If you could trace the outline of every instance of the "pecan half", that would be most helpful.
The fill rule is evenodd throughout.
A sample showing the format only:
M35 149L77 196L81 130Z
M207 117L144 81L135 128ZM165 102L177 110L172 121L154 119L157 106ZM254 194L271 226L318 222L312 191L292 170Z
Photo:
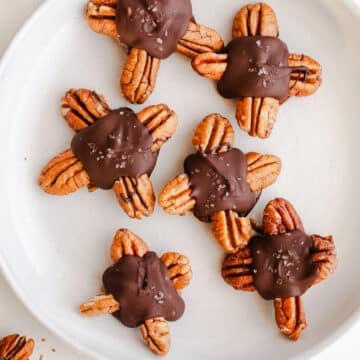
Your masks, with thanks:
M216 31L212 29L202 25L191 22L189 24L188 30L181 40L179 40L177 47L177 51L191 58L196 56L201 53L212 52L218 52L223 48L224 44L220 34Z
M294 54L290 54L288 64L292 67L299 67L304 66L308 68L308 72L294 71L290 74L289 96L307 96L312 94L320 87L321 83L322 67L317 61L310 57L305 55Z
M279 298L274 300L275 316L276 322L281 332L285 335L290 339L295 341L299 339L301 333L307 326L304 309L301 297L292 297L281 299Z
M279 32L276 14L271 7L264 3L257 3L253 5L250 4L241 8L235 17L233 24L232 36L235 38L243 36L254 36L258 35L267 36L277 37L279 34Z
M90 300L86 303L80 305L80 311L82 315L87 316L95 316L108 314L112 314L120 309L120 304L116 301L112 295L107 295L103 293L96 296Z
M168 213L172 215L184 215L187 211L191 211L194 207L196 203L195 199L192 198L192 191L190 185L188 176L185 174L181 174L165 186L159 195L158 201L160 206Z
M160 59L150 56L145 50L132 48L129 54L120 79L121 90L126 99L130 102L140 104L144 103L150 95L154 89L160 64Z
M145 322L140 328L141 333L150 350L152 350L155 354L160 355L165 355L169 351L170 345L170 333L169 326L166 320L161 317L157 317L159 318L155 318L147 320Z
M335 270L337 266L337 260L336 251L334 243L332 236L323 237L318 235L312 235L313 243L311 258L311 260L317 267L317 277L314 285L324 280L330 276Z
M196 149L197 150L204 153L219 153L227 151L233 144L234 140L234 131L231 124L229 120L219 114L211 114L204 118L198 126L195 131L193 138L193 144Z
M271 185L275 182L281 171L281 160L277 156L265 154L261 154L253 152L246 154L248 168L247 181L252 191L255 192L260 191Z
M0 340L0 356L5 360L28 360L32 354L34 349L35 344L33 339L26 339L26 337L17 334L13 334L6 337Z
M53 195L66 195L76 191L90 184L90 178L83 165L76 157L71 150L67 150L50 160L49 162L42 170L39 180L40 187L46 192Z
M255 136L264 139L269 137L276 121L280 105L280 103L277 99L271 98L261 98L245 97L237 101L236 114L236 118L240 128L247 132L251 136Z
M190 283L192 276L192 272L189 259L185 256L181 254L174 252L165 253L161 256L161 260L165 265L167 267L169 276L172 283L176 290L181 290L185 288Z
M270 235L276 235L285 233L290 231L297 230L304 230L302 222L299 216L294 208L290 202L282 198L278 198L273 200L268 203L264 210L263 223L263 230L265 234Z
M118 261L125 255L133 255L141 257L148 251L148 247L146 243L142 239L132 232L127 229L119 229L114 236L113 241L111 247L111 257L114 262Z
M255 291L254 278L251 269L252 262L253 262L250 249L249 248L245 248L240 250L234 254L230 254L226 256L223 262L222 267L222 276L227 283L237 290L250 291Z
M163 104L158 105L150 106L144 109L137 114L138 119L148 128L151 135L154 143L151 149L153 152L157 152L162 146L166 142L170 139L175 132L177 126L178 120L177 115L168 106Z
M123 177L116 181L113 187L114 192L120 205L129 217L133 218L140 219L144 216L150 216L154 209L155 201L155 197L151 181L148 175L145 174L138 178Z
M211 228L215 238L227 253L234 253L240 249L244 248L247 244L251 236L252 232L252 228L251 224L250 219L241 217L239 217L237 213L231 210L230 210L216 212L212 217L211 222Z
M200 75L207 78L217 81L221 79L227 67L227 63L228 55L226 54L218 54L211 52L207 53L201 54L195 57L192 61L192 66L195 71Z
M93 91L86 89L70 89L61 100L61 113L68 124L73 130L78 131L94 123L98 119L105 116L110 112L110 108L103 95L100 95Z
M91 0L88 4L86 8L86 17L89 24L94 32L114 37L118 36L118 33L116 23L116 12L117 0Z

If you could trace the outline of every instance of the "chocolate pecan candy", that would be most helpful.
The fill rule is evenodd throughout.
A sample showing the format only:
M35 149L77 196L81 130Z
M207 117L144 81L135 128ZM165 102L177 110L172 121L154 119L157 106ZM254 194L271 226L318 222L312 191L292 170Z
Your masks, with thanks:
M305 232L300 218L290 202L280 198L269 202L265 208L263 217L262 234L252 238L247 246L234 254L227 255L222 265L222 275L225 281L237 290L253 291L257 290L262 297L267 300L274 300L276 322L281 332L292 340L297 340L307 325L301 296L312 286L325 279L335 270L337 264L335 247L332 236L324 237L317 235L308 236Z
M281 161L277 156L254 153L245 154L240 150L232 147L234 140L234 132L230 122L219 114L211 114L203 119L195 130L193 141L194 146L197 152L187 157L184 163L184 172L166 185L159 195L159 204L167 213L182 215L189 211L193 211L194 215L201 221L210 222L214 236L226 252L233 253L247 245L252 233L250 220L245 217L252 210L260 195L261 191L275 182L281 170Z
M177 51L191 58L201 53L220 51L223 47L223 41L220 35L214 30L196 23L193 16L191 0L184 0L180 2L176 0L90 0L86 9L87 20L90 26L95 32L109 36L119 40L128 50L128 57L120 81L121 92L130 103L144 103L154 90L161 59L169 57L173 52Z
M148 251L148 246L142 239L127 229L120 229L115 234L111 248L111 254L114 264L103 273L103 281L105 292L98 295L89 301L80 305L80 312L86 316L93 316L105 314L111 314L128 327L140 327L141 333L150 350L159 355L165 355L170 349L170 335L168 321L175 321L181 317L185 309L185 304L177 291L186 287L190 282L192 275L189 259L184 255L173 252L163 254L160 259L154 252Z
M154 210L155 198L150 176L156 164L159 150L174 133L177 125L177 115L165 105L161 104L148 107L136 114L130 108L122 108L115 110L111 110L104 97L86 89L70 89L63 98L61 107L62 114L69 126L77 132L72 140L71 149L67 150L54 158L43 168L39 180L39 184L45 192L55 195L66 195L86 186L93 192L96 188L113 189L120 205L129 217L140 219L144 216L150 216Z
M233 39L222 54L211 52L198 55L192 62L193 69L202 76L218 81L218 90L221 96L228 98L237 99L236 117L240 127L250 135L265 138L269 137L276 121L280 105L290 96L307 96L313 94L319 87L321 83L321 65L313 59L305 55L290 54L285 43L278 39L279 33L277 20L275 12L266 3L260 3L245 6L236 14L233 25Z

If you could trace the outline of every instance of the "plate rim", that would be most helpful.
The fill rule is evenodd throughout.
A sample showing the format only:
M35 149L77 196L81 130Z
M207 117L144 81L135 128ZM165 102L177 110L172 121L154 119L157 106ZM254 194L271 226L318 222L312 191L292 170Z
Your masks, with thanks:
M102 354L87 349L85 345L75 340L47 321L45 314L37 313L29 298L18 285L15 277L9 268L4 257L0 250L0 274L4 276L5 280L16 296L34 318L48 330L54 334L60 339L77 351L91 358L98 359L105 358ZM304 351L294 355L291 359L303 359L304 356L312 356L320 354L327 346L339 341L347 333L360 321L360 302L355 311L346 317L337 328L327 335L320 341L312 345ZM45 0L38 5L27 19L23 23L15 34L11 39L0 60L0 78L4 76L4 71L8 63L15 52L18 46L21 42L22 38L31 27L56 0ZM360 0L342 0L345 6L360 19ZM5 191L0 189L0 193Z

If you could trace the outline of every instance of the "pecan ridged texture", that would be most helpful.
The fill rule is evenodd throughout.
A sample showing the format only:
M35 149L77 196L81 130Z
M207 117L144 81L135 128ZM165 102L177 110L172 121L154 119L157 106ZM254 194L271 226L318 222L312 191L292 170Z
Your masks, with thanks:
M228 55L226 54L218 54L211 52L208 53L200 54L193 59L192 64L193 69L200 75L213 80L217 81L221 79L225 72L227 67L227 63Z
M184 255L174 252L164 253L161 257L161 261L164 263L168 270L168 274L171 281L176 290L181 290L185 288L190 282L192 277L192 272L189 259Z
M46 192L53 195L66 195L76 191L83 187L90 185L90 179L88 174L80 160L75 156L72 150L67 150L50 160L49 162L42 170L39 180L40 187Z
M155 197L152 183L148 175L144 174L138 178L128 177L122 177L114 183L113 190L119 203L119 204L130 218L143 219L141 218L149 216L153 213L155 204Z
M171 110L167 105L163 104L156 105L150 106L144 109L137 114L139 121L145 125L148 129L153 139L153 144L151 148L152 152L157 152L162 146L166 142L171 138L175 131L178 123L178 119L174 111Z
M179 41L177 47L177 51L191 58L195 57L199 54L209 52L216 52L220 51L224 47L224 43L219 33L214 30L203 25L192 22L190 22L187 31L183 37Z
M261 191L274 183L279 175L281 171L281 160L277 156L265 154L261 154L253 152L251 152L246 155L248 167L247 181L250 187L253 192Z
M235 38L243 36L258 36L256 35L276 37L279 35L278 24L276 15L274 11L271 7L264 3L257 3L255 4L250 4L245 6L239 10L234 19L233 24L232 36Z
M160 355L165 355L169 351L171 339L170 341L170 332L168 323L165 319L161 317L157 317L152 319L146 320L142 326L141 324L140 330L144 340L147 344L150 350L152 350L155 354Z
M116 8L118 0L92 0L87 4L86 11L86 17L89 25L94 32L112 37L117 37L118 33L116 23Z
M300 337L302 332L307 326L303 304L301 297L292 297L281 299L279 298L274 300L275 316L276 322L281 332L290 339L294 341L298 340Z
M187 174L181 174L165 186L159 195L158 201L160 206L168 213L172 215L183 215L187 212L192 210L197 202L192 197L192 192Z
M35 346L34 339L25 339L27 338L18 334L11 334L0 340L0 356L5 360L28 360L32 354Z
M158 72L160 65L160 59L150 56L145 50L133 48L130 51L123 70L120 80L121 91L127 100L131 103L135 103L140 104L144 103L153 91L155 86Z
M320 87L321 83L322 68L320 64L315 60L308 56L304 55L294 54L290 54L288 64L291 67L298 67L305 66L308 70L307 72L295 71L291 72L290 77L289 92L289 96L307 96L311 95Z
M277 235L296 230L304 231L304 228L301 219L294 208L290 202L282 198L278 198L273 200L268 203L264 210L263 221L263 230L265 234L270 235Z
M234 131L229 120L219 114L211 114L203 119L196 129L193 138L193 144L196 149L197 150L203 153L219 153L228 151L230 147L232 147L234 140Z
M106 294L102 293L102 294L97 295L86 303L80 305L80 311L82 315L90 317L91 316L95 316L108 314L112 314L120 309L120 305L111 294Z
M211 228L215 238L222 247L226 253L234 253L238 250L244 248L248 243L252 234L252 228L250 219L241 217L235 212L231 210L224 211L219 211L214 214L211 219Z
M317 277L314 284L316 284L324 280L330 276L336 269L337 265L337 258L335 246L332 236L323 237L319 235L312 235L313 245L311 251L311 261L316 264L317 272Z
M132 232L127 229L119 229L115 234L112 242L110 254L113 261L116 262L120 260L124 255L130 255L142 257L148 250L148 247L144 240L143 240L138 236Z
M236 118L240 128L247 132L251 136L255 136L264 139L269 137L275 124L280 106L280 102L276 99L267 97L268 98L262 98L244 97L244 98L237 100L236 113Z
M68 124L75 132L83 129L94 123L96 120L105 116L110 112L110 108L103 95L99 95L94 91L86 89L70 89L64 96L61 101L61 111L62 115Z
M252 272L252 263L253 261L250 249L249 248L245 248L240 250L234 254L228 254L225 258L222 265L222 276L225 281L236 290L249 291L255 291L254 278Z

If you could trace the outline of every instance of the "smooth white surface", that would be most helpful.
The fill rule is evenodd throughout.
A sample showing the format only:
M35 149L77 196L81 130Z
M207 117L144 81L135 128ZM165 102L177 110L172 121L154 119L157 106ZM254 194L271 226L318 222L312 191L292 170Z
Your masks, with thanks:
M222 252L210 239L208 229L190 216L183 218L170 218L158 209L155 216L141 223L127 220L118 208L112 194L101 192L90 195L84 191L64 199L45 196L36 187L36 179L39 171L48 158L68 145L71 135L58 113L59 98L68 87L90 87L104 93L114 107L126 104L117 94L117 79L123 56L112 42L90 32L81 16L82 1L59 1L33 24L19 51L24 53L8 66L18 69L16 74L9 70L1 80L1 132L10 131L10 136L3 138L1 158L4 171L0 186L10 196L13 218L1 211L4 230L13 220L17 234L1 233L2 253L6 259L6 267L24 298L42 318L74 341L86 342L86 348L101 350L110 358L120 357L122 349L126 349L127 358L152 357L141 345L137 332L122 327L109 317L98 319L82 319L76 312L77 304L98 290L100 276L107 262L107 254L113 231L120 226L128 226L145 237L156 251L179 250L190 255L194 269L194 283L183 293L189 307L184 318L171 326L173 345L169 358L180 358L191 351L195 358L229 357L233 354L246 354L248 358L256 358L261 351L280 359L307 348L325 336L346 319L359 304L359 264L357 260L359 226L357 217L359 193L355 186L359 179L354 156L359 150L356 137L358 128L356 105L358 97L359 71L354 64L359 63L358 37L354 35L360 22L337 1L304 1L300 4L271 1L278 13L282 36L293 51L303 51L319 59L324 67L326 80L320 92L311 98L292 101L282 108L275 132L269 141L262 142L237 131L237 144L247 150L258 150L278 153L284 160L284 172L278 183L265 193L254 215L258 217L264 204L276 194L291 198L301 214L309 232L332 232L336 237L341 266L334 276L305 295L305 304L309 326L299 344L290 343L279 336L273 322L271 306L252 294L235 293L223 284L217 270ZM217 97L210 83L189 71L187 61L176 54L171 60L163 63L157 89L148 103L167 102L178 112L181 122L177 134L162 152L153 180L157 189L180 170L182 158L191 150L191 129L207 113L218 110L233 119L233 107ZM62 343L58 343L35 323L31 326L22 307L12 298L7 287L1 283L0 316L4 333L17 330L48 340L40 345L40 352L49 352L52 358L81 359L77 352L71 357ZM212 1L212 7L204 11L199 0L194 0L195 12L200 22L211 24L225 34L230 33L225 21L230 21L235 10L246 2L230 1L225 10L220 0ZM15 23L40 1L17 1L1 4L7 13L1 12L1 46L5 45ZM360 328L358 324L345 338L318 358L327 359L336 352L356 359L355 340ZM174 235L174 227L181 228L182 234ZM297 21L296 29L292 28L295 13ZM183 94L174 99L174 91L179 91ZM54 354L49 351L50 345L58 350ZM3 207L8 199L2 193Z

